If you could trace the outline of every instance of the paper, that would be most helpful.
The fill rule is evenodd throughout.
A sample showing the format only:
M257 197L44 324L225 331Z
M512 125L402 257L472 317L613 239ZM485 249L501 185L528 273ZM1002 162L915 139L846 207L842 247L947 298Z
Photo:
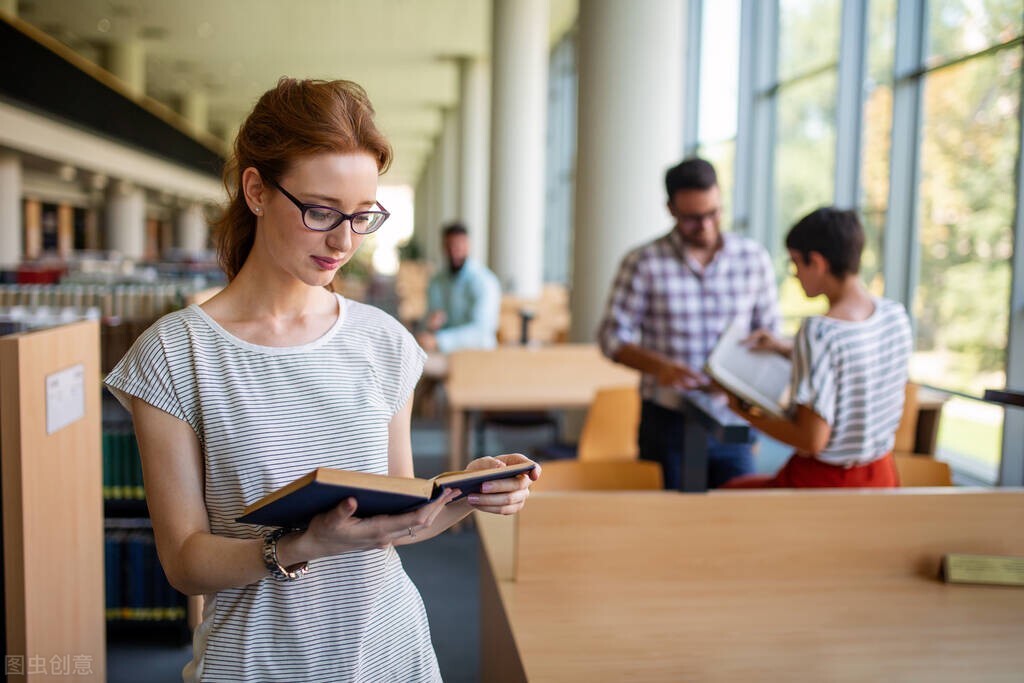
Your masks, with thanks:
M733 321L720 338L708 359L706 370L718 383L741 398L776 416L784 416L789 403L789 389L792 365L788 359L774 352L751 350L741 343L748 335L748 325L744 317L740 316Z
M46 417L47 435L52 434L61 429L84 417L85 405L84 382L84 364L79 364L46 376Z

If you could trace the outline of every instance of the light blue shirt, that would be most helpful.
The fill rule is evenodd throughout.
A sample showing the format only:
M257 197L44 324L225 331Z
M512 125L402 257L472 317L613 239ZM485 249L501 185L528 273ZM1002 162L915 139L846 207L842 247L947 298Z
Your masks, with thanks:
M446 353L462 349L489 349L495 347L500 305L500 285L496 276L482 264L468 257L462 268L455 275L447 268L433 275L428 288L428 311L445 311L446 321L436 336L439 351Z

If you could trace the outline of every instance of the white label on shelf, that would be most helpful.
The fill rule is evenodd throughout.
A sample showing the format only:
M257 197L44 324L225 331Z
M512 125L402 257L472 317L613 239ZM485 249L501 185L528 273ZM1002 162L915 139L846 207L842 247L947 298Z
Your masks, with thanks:
M51 434L84 417L85 407L84 380L84 364L79 364L46 376L46 418L47 434Z

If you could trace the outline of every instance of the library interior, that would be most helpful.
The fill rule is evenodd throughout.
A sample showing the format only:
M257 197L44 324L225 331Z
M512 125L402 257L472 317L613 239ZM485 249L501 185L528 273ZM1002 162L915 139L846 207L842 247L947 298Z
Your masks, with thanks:
M379 0L0 0L0 424L4 672L7 680L188 681L1019 681L1024 675L1024 222L1024 8L1019 0ZM360 515L376 485L330 492L331 484L416 477L379 490L425 490L414 509L389 499L386 515ZM257 500L301 522L239 521ZM498 478L461 473L513 465L522 474ZM475 488L454 494L439 475Z

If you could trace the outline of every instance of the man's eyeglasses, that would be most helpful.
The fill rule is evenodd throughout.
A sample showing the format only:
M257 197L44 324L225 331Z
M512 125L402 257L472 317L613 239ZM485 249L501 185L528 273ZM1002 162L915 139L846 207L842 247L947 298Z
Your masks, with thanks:
M347 214L337 209L326 206L303 203L287 191L275 181L267 177L267 182L276 188L300 210L305 227L315 232L326 232L332 230L346 220L349 220L352 231L362 235L373 233L386 221L390 214L378 201L379 211L363 211Z
M694 214L677 214L677 219L681 224L694 226L701 225L707 220L716 221L720 218L721 212L721 208L717 207L704 213Z

